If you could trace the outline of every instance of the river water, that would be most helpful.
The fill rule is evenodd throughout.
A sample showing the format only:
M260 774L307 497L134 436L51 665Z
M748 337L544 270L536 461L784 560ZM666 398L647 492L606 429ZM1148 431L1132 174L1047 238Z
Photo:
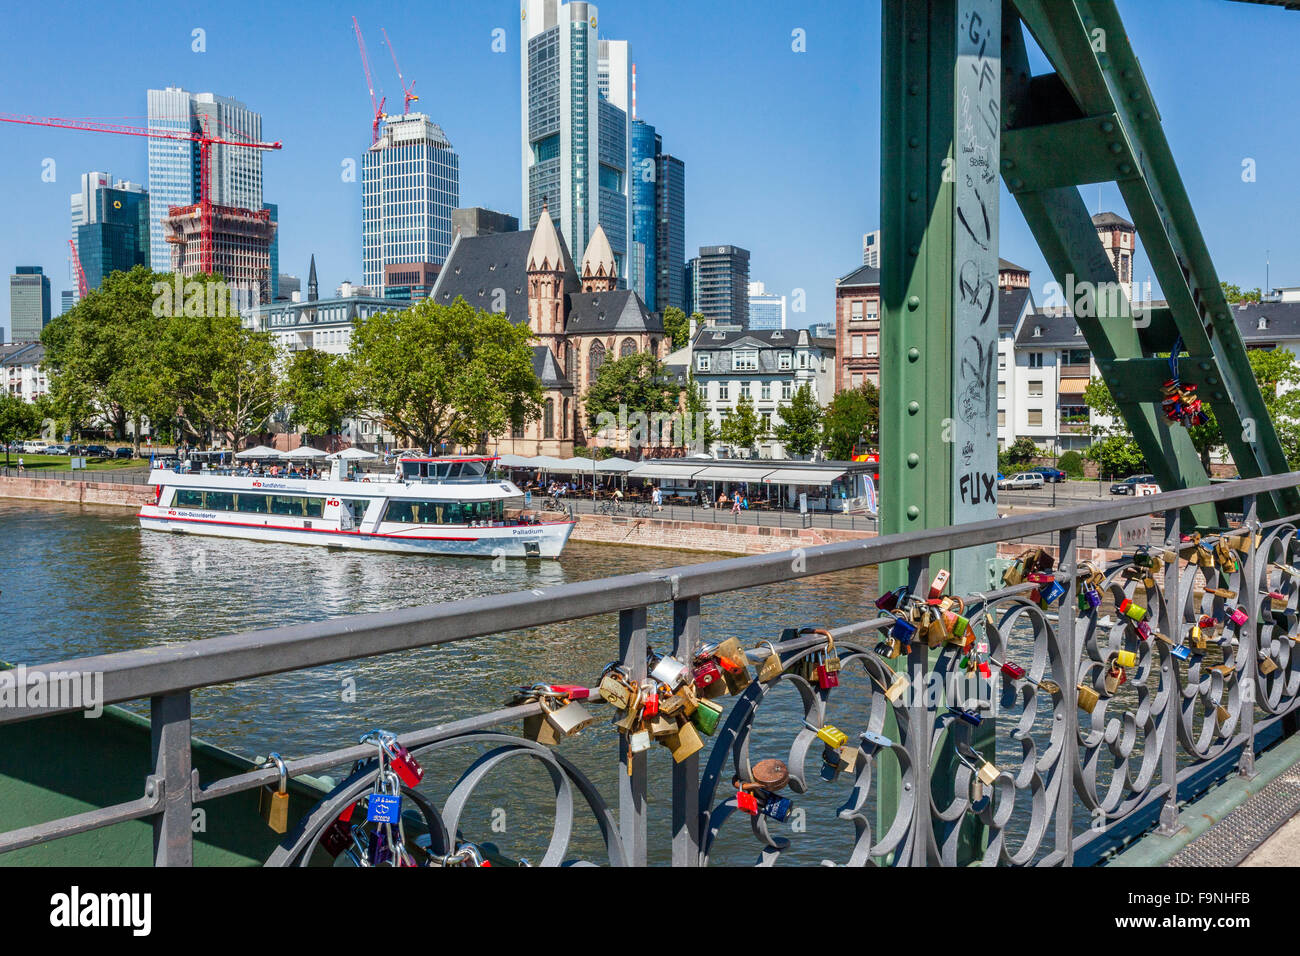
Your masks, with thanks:
M0 661L34 664L193 640L241 631L511 591L712 560L711 554L572 543L558 562L508 562L500 572L483 560L331 551L321 548L142 532L127 510L0 500ZM339 747L377 726L400 732L489 711L506 703L512 686L540 681L593 683L617 650L617 619L612 615L199 690L194 693L194 735L248 757L277 751L288 757ZM702 630L705 640L736 636L748 647L779 636L781 627L809 623L834 627L862 619L875 592L875 571L866 569L718 596L702 602ZM468 838L494 842L507 852L538 860L551 832L554 802L544 769L530 761L511 761L478 789L461 826ZM814 791L794 799L807 817L784 860L805 863L847 859L854 826L834 816L851 788L846 775L831 785L819 779L816 748L807 767ZM613 804L617 799L617 735L604 722L612 713L602 701L592 703L602 721L561 746ZM794 691L784 684L775 689L757 718L753 755L783 757L802 717ZM671 755L657 746L650 754L650 841L652 862L669 858ZM477 754L466 747L426 762L425 790L443 797ZM759 847L746 824L733 820L718 839L718 862L752 862ZM852 692L833 695L829 719L854 736L865 726L866 711L851 707ZM591 817L580 805L572 847L574 855L604 859ZM670 646L671 608L650 609L651 642L662 651ZM846 675L845 687L865 678Z

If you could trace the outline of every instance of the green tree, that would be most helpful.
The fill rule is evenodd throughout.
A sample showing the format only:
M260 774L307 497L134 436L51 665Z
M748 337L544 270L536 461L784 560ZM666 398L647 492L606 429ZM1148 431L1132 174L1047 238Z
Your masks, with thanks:
M478 445L486 436L504 433L509 426L537 419L541 414L542 386L533 370L531 332L527 324L514 325L506 316L472 308L460 296L450 306L426 300L406 310L383 313L355 321L350 365L352 384L361 413L396 433L404 442L421 447L447 442L464 446Z
M816 400L810 382L803 382L794 393L790 403L779 408L782 423L774 428L775 438L782 443L788 455L802 457L810 455L821 445L821 428L824 412Z
M689 332L689 320L685 312L679 308L670 306L663 310L663 323L664 331L671 341L673 350L681 349L688 344Z
M5 464L9 465L9 444L30 436L39 429L41 422L38 409L18 396L0 392L0 444L5 445Z
M1101 479L1112 479L1142 472L1146 467L1145 460L1139 447L1131 437L1124 435L1114 435L1097 441L1085 451L1084 457L1098 464Z
M1082 478L1084 474L1083 459L1079 452L1071 450L1062 455L1057 463L1057 467L1071 478Z
M1004 472L1017 469L1021 466L1027 464L1039 455L1039 449L1032 439L1026 436L1021 436L1007 448L998 454L999 468Z
M665 426L669 434L658 433L649 436L654 443L672 440L671 423L663 424L679 408L680 388L668 373L665 365L655 356L646 352L638 352L607 362L601 365L586 394L585 407L592 433L605 432L616 422L634 429L633 422L643 417L648 426L658 417L661 427L654 431L661 432Z
M343 420L356 412L356 397L352 389L351 373L346 357L314 349L308 349L294 353L286 368L284 400L290 409L290 422L313 434L323 435L336 433L342 428Z
M753 401L743 393L737 401L736 407L722 420L719 437L722 442L731 446L733 450L748 453L760 441L769 437L762 431L762 423L755 411Z
M1221 281L1221 285L1227 302L1232 304L1244 301L1259 303L1262 299L1262 290L1258 288L1243 292L1241 288L1237 285Z
M856 446L875 444L879 428L879 393L875 385L866 380L860 388L839 392L827 407L823 419L823 443L829 457L836 460L849 460Z

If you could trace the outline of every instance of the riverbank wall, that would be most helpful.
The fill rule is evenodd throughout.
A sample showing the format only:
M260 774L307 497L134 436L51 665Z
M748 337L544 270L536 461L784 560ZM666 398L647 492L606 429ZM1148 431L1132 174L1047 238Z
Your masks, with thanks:
M152 485L89 481L71 481L67 480L9 476L0 478L0 498L40 500L78 504L124 507L138 510L140 506L154 501L154 489Z

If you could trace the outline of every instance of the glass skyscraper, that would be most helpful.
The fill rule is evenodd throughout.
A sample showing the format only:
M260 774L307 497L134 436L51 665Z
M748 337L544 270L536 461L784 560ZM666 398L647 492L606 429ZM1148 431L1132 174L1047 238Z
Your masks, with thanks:
M100 288L105 278L115 271L130 271L136 265L151 265L150 230L150 203L148 194L136 184L119 182L113 186L101 185L95 173L83 178L83 195L74 199L74 211L80 197L85 214L84 221L75 225L75 243L88 288L92 290Z
M787 321L786 308L786 296L775 293L768 293L763 282L750 282L748 289L749 309L747 327L754 330L785 330Z
M373 296L384 296L384 265L418 263L443 264L453 242L452 212L460 206L459 181L459 159L441 128L424 114L414 113L388 119L382 129L380 139L363 155L362 178L363 214L363 282Z
M10 341L14 343L25 343L38 342L43 328L51 320L51 288L49 280L43 273L42 266L18 266L10 277L10 300L11 328Z
M578 0L523 0L521 28L521 111L524 229L534 228L544 200L575 261L580 261L597 222L604 228L622 276L628 276L633 218L629 188L632 125L628 121L630 98L630 51L626 41L599 40L597 6Z
M171 252L165 240L162 221L171 206L184 206L200 201L200 151L197 143L150 137L148 143L151 262L155 271L166 272L171 270ZM210 134L261 140L261 116L239 101L210 93L193 94L180 88L170 87L147 91L149 129L192 133L205 128ZM210 148L211 202L256 211L264 208L262 190L262 151L243 147L215 145Z
M739 247L728 245L700 247L698 259L692 260L693 274L693 308L704 315L711 322L744 326L749 318L749 252Z
M657 173L656 158L661 151L661 138L657 135L654 127L639 119L633 119L632 124L631 144L632 152L631 174L632 240L634 251L629 272L629 286L640 295L649 309L657 311L656 294L657 275L655 254L656 248L655 234L657 195Z
M687 310L687 295L684 278L685 250L685 179L684 164L681 160L661 152L656 158L655 263L655 308L661 311L669 306Z

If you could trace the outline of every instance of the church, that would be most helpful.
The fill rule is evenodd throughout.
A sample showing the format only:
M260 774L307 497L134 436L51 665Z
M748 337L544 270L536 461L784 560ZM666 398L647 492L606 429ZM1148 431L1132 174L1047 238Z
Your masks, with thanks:
M534 338L533 367L544 389L542 417L489 440L489 448L497 454L573 456L575 446L603 444L591 432L583 406L586 392L604 361L644 351L663 359L668 351L660 314L649 311L637 293L619 288L617 263L606 234L598 224L588 243L579 269L575 269L568 248L544 206L534 230L456 237L429 299L448 306L459 296L473 307L504 314L514 323L528 322Z

